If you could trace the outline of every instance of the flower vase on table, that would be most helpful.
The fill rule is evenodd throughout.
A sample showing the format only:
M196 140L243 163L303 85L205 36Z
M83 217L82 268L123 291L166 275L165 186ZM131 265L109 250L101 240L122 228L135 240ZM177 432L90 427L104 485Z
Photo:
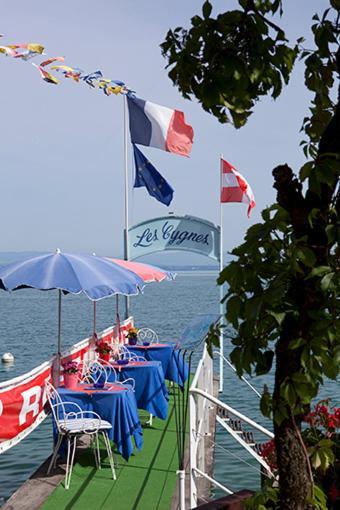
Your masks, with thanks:
M64 371L63 373L64 381L64 387L73 390L77 389L78 383L78 378L79 370L78 365L76 362L70 361L66 362L63 366Z
M96 351L98 355L99 360L102 360L106 362L109 362L111 355L113 349L109 343L102 340L97 343Z
M71 389L73 390L77 389L78 383L78 375L76 374L66 374L68 373L64 374L64 384L65 388Z
M137 328L133 328L133 327L129 329L126 336L128 341L128 345L129 345L133 346L137 344L137 335L138 331Z

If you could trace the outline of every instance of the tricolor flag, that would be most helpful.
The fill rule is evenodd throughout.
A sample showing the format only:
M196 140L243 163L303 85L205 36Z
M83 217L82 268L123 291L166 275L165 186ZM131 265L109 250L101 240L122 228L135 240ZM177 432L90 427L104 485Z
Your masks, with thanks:
M129 117L131 141L134 144L138 144L157 148L184 156L188 156L190 154L193 142L193 128L189 125L185 123L184 113L180 111L172 109L129 95L128 100Z
M256 206L253 192L250 186L244 177L229 163L221 158L221 203L232 202L240 202L249 204L248 211L248 218L250 215L251 209Z

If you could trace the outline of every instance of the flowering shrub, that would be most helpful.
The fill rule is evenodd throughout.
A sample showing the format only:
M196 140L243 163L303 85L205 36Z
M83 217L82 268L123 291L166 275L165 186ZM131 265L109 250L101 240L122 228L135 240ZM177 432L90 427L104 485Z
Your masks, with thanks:
M332 437L336 429L340 428L340 408L332 407L334 408L329 409L330 398L319 402L315 407L314 411L312 411L306 416L304 420L310 425L312 430L313 429L315 433L318 427L322 429L328 437Z
M63 367L64 373L69 374L77 374L79 371L78 363L73 361L69 361L62 365Z
M112 348L109 343L104 341L100 341L97 345L96 349L95 349L97 353L101 354L99 355L105 354L109 354L112 352Z
M266 461L273 472L277 469L277 460L276 456L275 443L274 439L273 439L261 445L261 455Z
M327 497L327 508L334 510L340 508L340 408L330 406L330 398L317 403L314 408L305 416L304 420L308 426L303 429L301 434L309 455L311 465L315 484L321 488ZM266 461L274 473L277 468L276 459L275 442L272 440L262 445L261 450L261 455Z
M302 433L310 457L311 463L314 473L315 482L321 486L327 496L329 509L340 508L340 407L330 407L330 398L319 402L315 407L304 419L309 426Z

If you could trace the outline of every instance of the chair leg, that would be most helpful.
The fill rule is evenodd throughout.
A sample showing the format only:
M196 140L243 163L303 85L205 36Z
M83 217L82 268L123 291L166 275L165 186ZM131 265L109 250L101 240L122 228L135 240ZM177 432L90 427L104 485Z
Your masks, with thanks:
M111 469L112 473L113 480L116 480L116 475L114 463L113 455L111 446L110 441L106 432L107 431L102 431L102 433L106 447L109 459Z
M153 420L153 416L150 412L149 419L150 420L147 420L146 424L150 425L151 426L152 426Z
M96 440L97 432L93 437L92 435L91 444L91 445L93 449L94 456L96 465L96 468L99 469L99 464L97 452L97 447Z
M98 462L98 469L101 469L101 460L100 455L99 440L98 433L96 433L96 446Z
M58 452L62 441L62 437L64 437L60 434L58 434L58 436L56 444L52 455L51 460L48 467L47 474L48 475L50 474L52 467L55 468L56 461Z
M67 439L68 441L67 462L66 468L65 483L65 489L69 489L72 472L74 460L76 446L76 442L77 436L75 435L73 439L73 443L72 454L71 451L71 441L69 435Z

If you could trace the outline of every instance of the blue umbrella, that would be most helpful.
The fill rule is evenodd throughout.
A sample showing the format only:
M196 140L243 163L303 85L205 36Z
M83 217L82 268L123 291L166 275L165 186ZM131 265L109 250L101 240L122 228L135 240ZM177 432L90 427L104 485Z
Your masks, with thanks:
M0 288L9 291L25 288L33 288L41 290L57 289L59 293L58 322L58 355L60 355L61 341L61 300L62 292L76 294L84 293L88 298L94 301L117 294L130 295L136 295L142 291L144 284L143 280L136 274L106 259L97 256L62 253L58 250L53 253L32 257L0 267Z

